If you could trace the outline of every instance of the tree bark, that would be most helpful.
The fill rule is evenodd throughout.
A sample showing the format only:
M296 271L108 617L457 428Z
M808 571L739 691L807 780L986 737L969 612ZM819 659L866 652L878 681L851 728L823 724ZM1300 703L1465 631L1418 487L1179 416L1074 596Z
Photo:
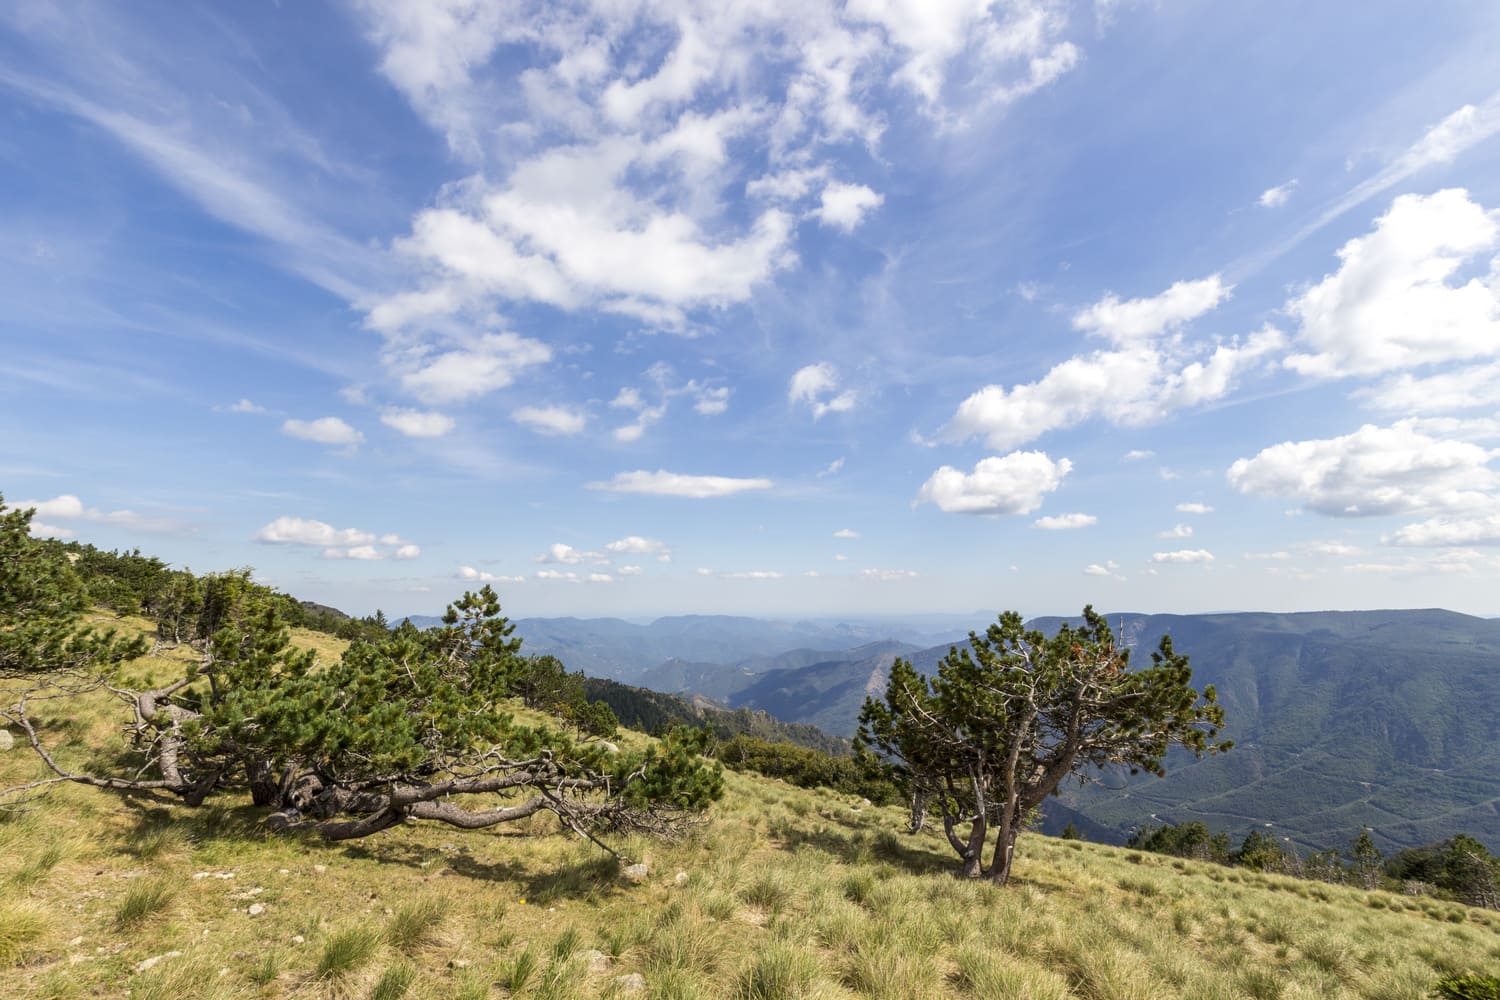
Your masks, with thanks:
M1011 872L1015 845L1020 832L1020 825L1001 824L996 840L995 853L988 878L996 885L1007 885Z

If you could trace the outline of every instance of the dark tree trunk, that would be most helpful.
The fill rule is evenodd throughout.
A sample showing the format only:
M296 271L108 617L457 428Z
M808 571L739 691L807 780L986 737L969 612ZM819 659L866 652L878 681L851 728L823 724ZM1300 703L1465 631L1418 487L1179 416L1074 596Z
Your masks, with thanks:
M245 761L246 774L253 804L258 807L282 806L281 785L274 774L268 761L252 758Z

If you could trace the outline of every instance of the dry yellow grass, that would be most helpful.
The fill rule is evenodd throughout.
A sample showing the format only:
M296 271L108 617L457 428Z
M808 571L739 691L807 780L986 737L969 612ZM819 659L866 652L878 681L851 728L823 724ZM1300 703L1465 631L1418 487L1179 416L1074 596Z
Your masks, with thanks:
M726 796L691 840L673 845L634 840L619 845L651 870L640 885L624 879L612 859L543 816L486 834L412 824L360 842L332 845L301 836L267 836L254 809L232 797L197 810L63 786L29 813L0 821L0 976L8 997L407 997L418 998L627 996L616 977L639 972L651 997L1019 997L1103 1000L1350 997L1419 1000L1441 973L1500 968L1500 914L1450 904L1265 876L1090 844L1024 836L1010 888L955 881L949 852L936 835L906 836L900 810L863 808L846 797L729 773ZM49 732L75 758L120 735L103 699L49 720ZM0 784L33 777L37 764L20 748L0 758ZM182 663L158 660L131 669L180 671Z

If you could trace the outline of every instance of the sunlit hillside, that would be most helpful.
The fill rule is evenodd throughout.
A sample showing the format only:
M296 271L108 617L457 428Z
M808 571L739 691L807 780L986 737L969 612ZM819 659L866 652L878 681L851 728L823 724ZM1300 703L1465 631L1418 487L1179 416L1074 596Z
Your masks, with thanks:
M1011 887L957 881L941 834L906 835L901 810L731 772L726 795L689 840L671 844L632 838L614 845L647 873L635 878L600 848L559 830L550 813L491 834L412 825L339 846L296 835L268 835L248 802L229 796L197 810L66 785L0 826L0 955L8 996L257 997L869 997L1098 998L1423 998L1440 975L1500 967L1500 914L1447 902L1332 886L1038 835L1023 837ZM46 735L73 761L118 738L118 720L102 697L76 713L49 716ZM35 758L20 744L0 758L0 782L9 785L41 775ZM182 670L174 660L156 658L131 669L161 677ZM298 639L336 656L338 643L308 632Z

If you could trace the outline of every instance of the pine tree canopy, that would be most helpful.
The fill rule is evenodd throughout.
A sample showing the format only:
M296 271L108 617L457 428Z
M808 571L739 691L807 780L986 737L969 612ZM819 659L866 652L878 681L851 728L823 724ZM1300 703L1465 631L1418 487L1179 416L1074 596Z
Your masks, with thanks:
M289 599L251 581L249 569L200 577L181 571L160 574L150 602L160 644L187 645L196 655L183 675L151 688L130 687L118 667L146 652L143 641L126 642L79 626L89 597L59 545L29 537L30 513L0 507L0 678L6 682L3 716L20 728L55 777L8 792L12 802L62 780L200 805L211 795L248 789L254 802L271 810L267 823L274 831L307 826L332 839L358 838L415 818L476 830L550 810L573 830L596 840L600 831L623 830L675 836L722 793L722 772L701 757L706 735L692 731L672 732L644 751L622 752L597 737L613 734L613 717L604 706L567 705L578 733L517 723L507 707L521 691L540 691L581 696L581 682L558 663L525 658L492 588L462 595L435 629L364 629L337 662L324 663L293 646L282 613ZM129 746L105 772L75 770L59 762L37 730L36 703L108 690L126 705Z
M1192 688L1188 657L1175 651L1165 636L1147 668L1130 669L1129 650L1118 644L1105 619L1087 607L1080 626L1065 625L1052 637L1025 628L1019 613L1005 612L983 635L971 633L967 648L951 648L932 677L922 676L904 659L893 664L883 700L866 699L856 744L886 763L913 801L912 829L920 829L930 811L938 814L965 876L1007 881L1015 840L1030 814L1070 776L1083 780L1113 766L1160 774L1169 748L1179 745L1198 755L1226 751L1231 744L1217 737L1224 718L1211 686L1200 695ZM991 827L997 831L992 863L986 871L981 856Z

